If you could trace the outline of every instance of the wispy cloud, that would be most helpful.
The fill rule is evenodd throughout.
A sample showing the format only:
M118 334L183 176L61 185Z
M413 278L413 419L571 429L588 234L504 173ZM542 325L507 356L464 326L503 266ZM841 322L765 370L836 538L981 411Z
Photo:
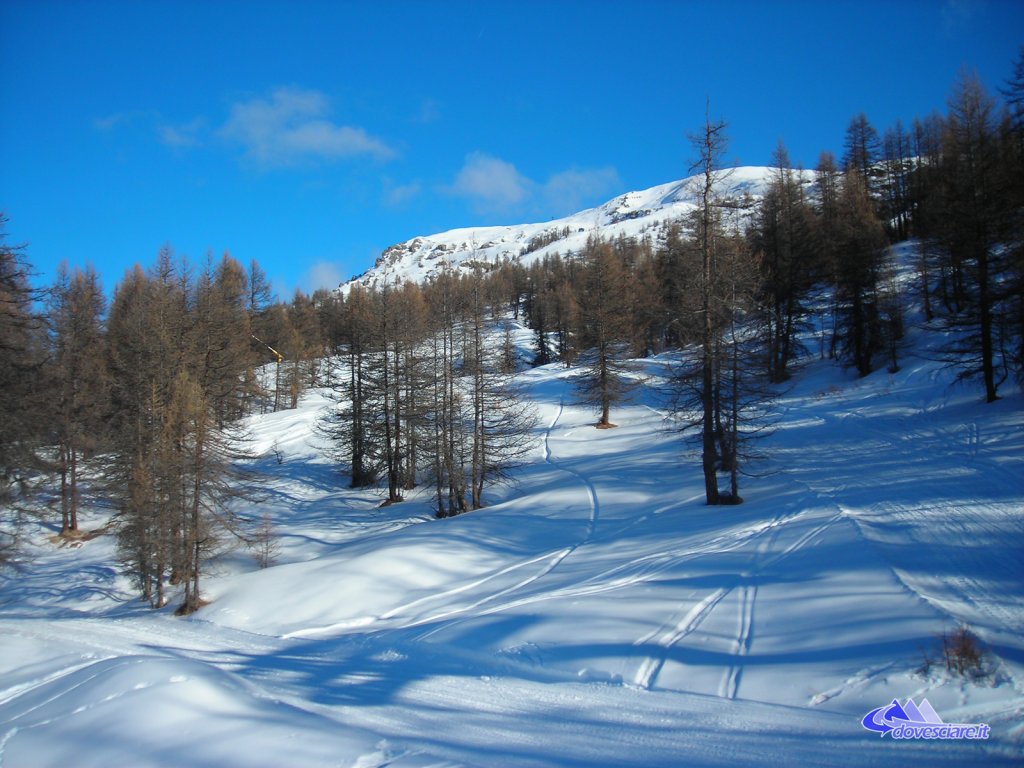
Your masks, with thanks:
M384 192L383 198L385 203L390 206L399 206L412 200L419 196L422 190L422 185L419 181L415 181L405 184L396 184L389 178L383 178Z
M945 0L942 5L940 11L943 32L949 35L954 35L962 31L973 20L978 4L978 0Z
M158 118L158 114L152 110L129 110L98 117L93 120L93 127L102 133L107 133L134 125L151 123Z
M520 173L513 164L482 152L475 152L467 156L453 183L443 189L449 194L466 199L478 213L512 213L528 211L549 216L573 213L611 193L622 184L617 171L611 167L592 169L574 168L552 174L545 182L536 182Z
M417 117L417 121L424 124L434 123L441 119L441 114L440 103L431 98L425 98L421 104L420 111Z
M199 146L202 142L202 135L206 126L206 121L202 118L196 118L186 123L180 124L161 123L157 127L157 131L160 141L166 145L175 148L187 148Z
M384 160L395 155L395 151L383 141L370 135L363 128L337 124L330 119L330 106L327 97L317 91L294 88L277 88L266 98L255 98L233 104L228 119L219 132L222 137L243 147L246 159L263 168L285 167L317 160L334 160L362 155Z
M99 131L104 133L112 131L117 127L122 124L128 119L125 113L117 113L93 119L93 126Z

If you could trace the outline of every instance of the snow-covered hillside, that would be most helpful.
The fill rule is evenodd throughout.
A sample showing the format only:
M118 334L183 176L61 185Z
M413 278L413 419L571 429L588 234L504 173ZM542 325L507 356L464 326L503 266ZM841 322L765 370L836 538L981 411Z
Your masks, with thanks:
M581 251L590 237L597 235L608 241L622 236L637 238L647 235L654 236L664 223L680 218L693 211L699 198L703 177L690 178L624 194L600 206L562 218L542 223L457 229L442 233L418 237L388 248L369 271L340 287L346 293L355 282L367 286L393 281L421 283L444 267L467 268L477 264L495 264L507 259L518 260L526 264L556 252L564 255ZM723 172L716 191L721 197L741 202L747 199L754 202L761 197L773 169L762 167L740 167ZM803 177L808 181L812 174L805 172Z
M382 509L374 492L349 490L312 427L327 398L313 391L293 410L250 419L264 500L239 511L272 519L282 547L273 567L262 570L241 550L221 561L205 583L209 605L187 620L143 607L116 569L114 537L105 533L69 549L52 543L53 526L31 529L21 567L3 573L0 585L0 767L62 766L494 766L1021 765L1024 755L1024 397L1015 389L993 405L930 359L937 332L911 330L901 372L857 379L826 361L810 360L783 396L780 427L759 446L769 456L745 482L741 507L705 507L700 466L668 428L655 386L670 358L644 360L649 383L639 400L613 413L618 429L594 430L594 414L574 404L571 372L555 364L521 373L521 383L540 414L532 457L509 486L490 492L487 509L446 520L433 520L425 495ZM928 701L945 723L988 724L986 740L902 740L866 730L861 721L871 710L909 698ZM936 649L939 637L965 623L989 647L988 678L976 680L947 673ZM84 528L102 530L110 513L95 507L82 515Z

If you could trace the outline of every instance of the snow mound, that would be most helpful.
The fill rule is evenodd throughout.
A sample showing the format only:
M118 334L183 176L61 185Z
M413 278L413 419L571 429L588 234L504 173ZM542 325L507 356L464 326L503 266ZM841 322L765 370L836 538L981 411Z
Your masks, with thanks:
M236 676L200 661L156 656L124 656L96 662L36 685L0 705L0 718L5 724L0 750L5 765L63 768L67 766L106 768L117 765L146 766L194 765L263 767L298 766L338 766L338 755L360 755L356 763L364 766L388 764L388 757L379 749L380 738L354 728L339 729L337 722L261 696Z

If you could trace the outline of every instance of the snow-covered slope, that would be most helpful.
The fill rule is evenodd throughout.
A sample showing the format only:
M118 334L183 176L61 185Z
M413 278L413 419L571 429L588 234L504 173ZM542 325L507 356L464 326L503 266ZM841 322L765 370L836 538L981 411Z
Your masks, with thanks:
M510 486L489 492L489 508L456 518L434 521L424 495L381 509L377 494L348 489L311 426L326 399L312 392L298 409L251 419L265 499L243 513L271 516L283 547L275 565L262 571L241 551L219 563L205 584L209 605L188 620L142 608L114 567L114 537L104 534L71 549L55 547L41 527L30 536L21 570L4 572L0 586L0 765L6 768L57 766L495 766L1021 765L1024 755L1024 398L1018 389L991 405L931 359L936 332L912 329L901 372L856 379L826 361L811 360L783 396L781 427L759 446L769 457L744 484L741 507L707 508L699 465L668 429L654 385L669 361L664 357L644 361L651 385L637 401L614 412L618 429L595 431L593 414L574 404L571 373L555 364L521 373L521 383L540 413L534 453ZM945 722L989 724L988 740L895 740L864 729L861 718L896 699L928 700ZM978 681L949 674L937 656L938 637L965 622L990 647L989 678ZM109 513L94 508L82 514L86 528L100 528Z
M589 237L597 235L605 239L615 239L621 236L637 238L647 235L653 237L664 223L679 219L694 210L703 182L703 176L690 178L624 194L600 206L562 218L542 223L457 229L433 235L417 237L388 248L369 271L340 287L346 293L355 282L367 286L394 281L424 282L446 265L453 268L470 267L476 264L495 264L507 259L518 260L525 264L555 252L564 255L581 251ZM716 191L722 197L741 202L747 197L754 201L761 196L773 169L762 167L739 167L722 173Z

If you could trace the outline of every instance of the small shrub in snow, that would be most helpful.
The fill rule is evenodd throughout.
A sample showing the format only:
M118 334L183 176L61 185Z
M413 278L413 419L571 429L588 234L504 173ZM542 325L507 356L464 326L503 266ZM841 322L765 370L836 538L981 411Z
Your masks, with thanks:
M929 676L934 666L941 661L945 666L947 672L979 681L992 677L991 665L988 653L976 636L963 625L952 632L944 632L938 637L936 645L939 656L922 650L923 661L917 672L924 677Z
M941 640L943 653L947 671L977 679L986 677L986 652L976 637L966 627L961 626L951 633L943 633Z
M279 554L280 545L273 528L269 515L264 513L261 518L253 538L254 555L258 564L261 569L269 567Z

